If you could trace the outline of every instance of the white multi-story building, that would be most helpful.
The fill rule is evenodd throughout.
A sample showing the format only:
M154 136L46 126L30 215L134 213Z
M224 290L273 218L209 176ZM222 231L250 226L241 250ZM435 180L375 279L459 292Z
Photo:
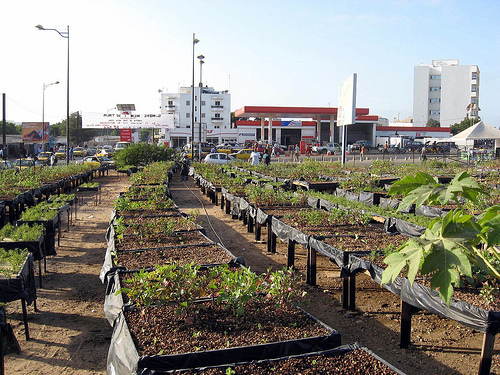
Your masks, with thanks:
M227 141L235 142L237 135L236 129L231 129L230 95L228 91L215 91L212 87L204 86L201 91L201 113L200 110L200 87L194 87L194 142L211 142L217 144ZM193 110L191 105L192 99L192 94L191 87L181 87L178 93L161 93L161 114L172 114L174 118L174 126L165 130L161 136L163 142L168 142L171 147L178 147L191 142L193 118ZM200 119L201 121L201 140L199 139L200 129Z
M425 126L430 118L439 121L442 127L448 127L467 118L479 118L479 83L480 73L477 65L459 65L459 61L455 59L447 60L433 60L431 64L423 64L414 67L413 126Z

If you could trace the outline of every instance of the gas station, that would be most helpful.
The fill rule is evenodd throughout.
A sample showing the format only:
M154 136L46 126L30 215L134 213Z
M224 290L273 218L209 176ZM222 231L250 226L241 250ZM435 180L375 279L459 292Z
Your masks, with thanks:
M238 132L238 142L242 143L255 141L266 142L271 144L275 142L286 146L304 143L309 144L327 142L340 142L341 136L340 128L336 126L338 109L333 107L286 107L264 106L245 106L235 111L236 125ZM369 108L356 108L356 119L355 124L349 126L348 143L361 139L375 140L378 116L369 114Z

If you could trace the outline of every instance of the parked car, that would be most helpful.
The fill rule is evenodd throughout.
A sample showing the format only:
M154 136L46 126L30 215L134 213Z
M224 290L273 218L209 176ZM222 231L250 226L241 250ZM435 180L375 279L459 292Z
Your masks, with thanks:
M372 142L367 140L358 140L351 145L351 150L361 150L361 148L364 144L365 147L365 150L368 151L370 150L372 146Z
M76 147L73 149L73 153L74 157L81 157L86 156L86 152L84 148L82 147Z
M40 163L47 164L47 166L50 162L50 159L53 154L52 152L42 152L38 154L37 159Z
M90 147L92 148L87 148L86 151L86 156L92 156L96 154L97 150L96 148Z
M234 152L233 148L231 146L227 145L220 145L216 147L217 152L219 153L223 153L230 154Z
M422 142L414 141L408 141L407 143L406 141L405 149L409 152L421 152L422 149L424 145Z
M340 153L342 149L340 145L340 144L333 142L328 142L321 146L312 146L312 152L314 152L320 154L327 154L329 151L332 155L336 153Z
M226 164L233 163L236 159L233 157L225 153L211 153L207 155L206 156L203 160L204 163L217 164Z
M41 164L35 164L35 160L31 158L19 158L21 159L16 159L13 163L15 170L19 171L25 169L31 169L29 168L37 169L41 168Z
M1 160L0 158L0 170L10 169L14 169L14 165L11 161L5 160Z
M116 167L115 161L107 157L103 156L98 156L94 155L92 156L88 156L84 157L82 161L77 161L78 164L97 163L98 163L102 166L108 166L113 169L117 168Z
M132 142L124 141L121 141L117 142L114 149L115 151L119 151L124 149L130 145L131 143Z
M245 161L249 159L251 152L252 154L253 149L249 148L245 149L242 149L235 153L232 153L229 155L239 160L243 160Z
M438 150L439 148L440 152L451 153L455 152L458 150L458 146L454 142L440 141L441 142L437 142Z
M65 159L66 157L66 148L64 147L60 147L55 153L56 158L59 159Z
M106 152L107 155L104 156L112 157L113 156L115 152L114 148L110 145L104 145L102 148L102 150Z

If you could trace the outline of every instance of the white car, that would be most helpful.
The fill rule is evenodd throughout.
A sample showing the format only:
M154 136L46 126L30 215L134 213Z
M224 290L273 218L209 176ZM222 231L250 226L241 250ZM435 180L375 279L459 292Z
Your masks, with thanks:
M211 153L207 155L206 156L203 160L204 163L217 164L224 164L233 163L236 159L233 157L225 153Z

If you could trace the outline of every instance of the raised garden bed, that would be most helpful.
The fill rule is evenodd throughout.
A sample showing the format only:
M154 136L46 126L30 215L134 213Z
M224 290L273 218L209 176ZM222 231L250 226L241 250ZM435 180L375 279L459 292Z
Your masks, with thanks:
M226 375L230 373L241 375L256 375L273 374L294 375L298 374L305 375L328 374L344 375L361 374L372 374L383 375L398 374L403 375L405 374L367 349L356 344L350 344L341 346L337 348L298 355L292 355L275 359L260 360L243 363L235 363L230 357L230 362L224 365L215 367L208 367L192 369L180 372L185 375L203 374L204 375Z
M163 265L173 263L180 265L185 265L189 263L199 264L222 263L229 262L233 257L227 250L216 244L206 243L204 244L189 245L170 247L166 247L158 249L131 250L117 251L116 255L113 260L116 265L124 267L129 270L153 267L157 265Z

